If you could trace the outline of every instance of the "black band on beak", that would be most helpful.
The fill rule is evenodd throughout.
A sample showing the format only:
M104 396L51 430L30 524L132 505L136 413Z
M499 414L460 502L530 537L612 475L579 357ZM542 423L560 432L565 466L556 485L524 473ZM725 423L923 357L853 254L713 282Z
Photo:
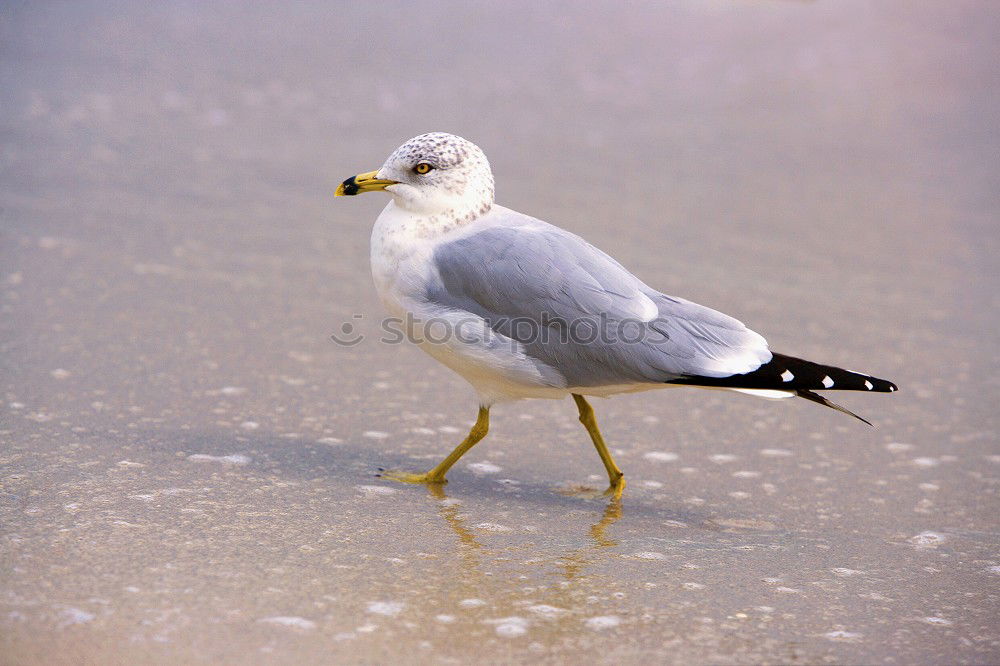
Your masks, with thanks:
M384 190L388 187L397 183L397 181L377 178L377 170L372 172L364 173L353 176L342 182L337 188L335 192L335 196L352 196L358 194L367 192Z
M341 186L341 193L346 196L352 196L358 194L359 186L356 181L356 175L344 180Z

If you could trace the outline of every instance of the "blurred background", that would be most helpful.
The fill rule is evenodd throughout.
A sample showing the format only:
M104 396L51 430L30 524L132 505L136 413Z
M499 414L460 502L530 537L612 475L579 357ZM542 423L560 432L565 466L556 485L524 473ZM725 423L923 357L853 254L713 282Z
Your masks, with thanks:
M732 1L621 5L617 3L86 3L3 3L0 12L0 646L10 663L378 661L823 662L994 663L1000 659L998 604L998 211L1000 136L1000 12L993 2ZM875 430L815 405L764 402L733 394L678 390L599 400L594 407L631 485L619 509L566 491L581 484L600 486L602 470L570 403L524 402L495 408L492 435L460 463L442 493L384 483L371 476L378 466L424 469L453 448L475 417L475 398L461 380L413 348L375 342L382 313L368 275L368 234L385 198L332 199L337 182L380 163L409 136L440 129L480 144L493 163L499 202L581 234L657 288L733 314L766 336L775 350L885 376L902 387L896 395L836 395L837 400L876 423ZM346 321L370 338L348 349L329 340Z

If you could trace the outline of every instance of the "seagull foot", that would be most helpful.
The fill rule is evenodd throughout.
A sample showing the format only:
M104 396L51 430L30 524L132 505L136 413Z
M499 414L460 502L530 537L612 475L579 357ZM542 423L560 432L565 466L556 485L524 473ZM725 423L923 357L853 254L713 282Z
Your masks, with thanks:
M623 492L626 486L626 481L624 476L619 476L616 481L612 482L602 496L615 500L619 500L622 498Z
M611 483L607 489L603 491L584 485L577 485L563 488L559 490L561 494L589 499L603 499L620 500L626 485L624 477L619 477L616 482Z
M446 478L433 476L427 473L419 474L400 471L380 469L376 476L385 479L399 482L417 484L430 484L441 485L447 483Z

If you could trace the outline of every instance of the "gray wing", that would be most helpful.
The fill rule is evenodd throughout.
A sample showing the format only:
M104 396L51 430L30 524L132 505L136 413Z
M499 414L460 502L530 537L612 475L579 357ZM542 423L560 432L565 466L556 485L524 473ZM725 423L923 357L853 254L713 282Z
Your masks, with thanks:
M771 358L765 340L735 319L705 307L652 290L609 256L567 231L510 211L494 222L436 248L433 259L439 278L430 285L426 296L435 306L468 312L484 319L492 330L520 342L529 357L559 371L571 388L641 383L659 383L685 376L720 377L752 371Z

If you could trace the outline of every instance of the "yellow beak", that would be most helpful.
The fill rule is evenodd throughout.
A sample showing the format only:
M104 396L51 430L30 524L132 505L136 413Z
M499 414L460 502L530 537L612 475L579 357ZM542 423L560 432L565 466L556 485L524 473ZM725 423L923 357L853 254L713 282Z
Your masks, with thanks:
M360 193L384 190L388 186L399 183L396 181L377 178L377 170L365 173L359 174L344 181L337 188L335 192L335 196L352 196Z

